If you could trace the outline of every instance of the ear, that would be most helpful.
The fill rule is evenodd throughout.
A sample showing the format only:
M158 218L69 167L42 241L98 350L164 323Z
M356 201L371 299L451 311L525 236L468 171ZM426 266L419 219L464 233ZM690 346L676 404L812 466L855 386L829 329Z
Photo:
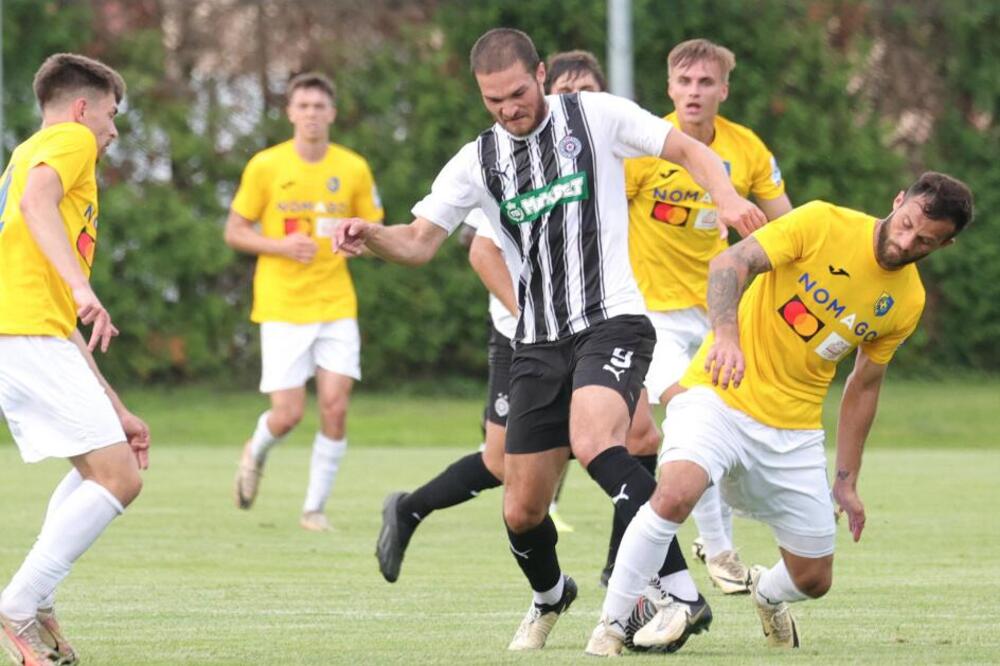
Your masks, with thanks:
M337 108L338 107L334 106L331 109L330 122L332 125L335 121L337 116Z
M901 190L896 196L893 202L893 212L899 209L899 208L903 203L905 199L905 191Z
M724 82L722 86L722 90L720 98L720 103L725 101L728 97L729 90L729 86L728 82Z
M535 73L535 78L539 85L544 89L547 74L545 64L544 62L539 62L538 66Z
M88 101L86 97L80 97L73 100L70 105L70 108L74 122L81 123L88 109Z
M957 237L952 237L940 244L939 248L943 248L953 244L957 241Z

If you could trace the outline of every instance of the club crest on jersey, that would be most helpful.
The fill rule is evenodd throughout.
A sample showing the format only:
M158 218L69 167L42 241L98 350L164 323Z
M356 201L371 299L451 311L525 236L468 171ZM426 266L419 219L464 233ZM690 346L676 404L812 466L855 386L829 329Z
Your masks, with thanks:
M558 205L583 200L589 198L589 190L586 172L578 172L556 179L542 187L501 202L501 209L506 218L513 224L529 223L548 213Z
M509 402L507 394L499 393L494 403L494 410L498 417L506 417L509 411Z
M567 159L574 159L582 152L582 144L580 140L569 134L568 134L557 143L557 150L560 155Z
M326 184L328 189L331 193L337 192L340 188L341 183L339 177L334 176L328 179Z
M882 292L874 304L874 312L877 317L881 317L888 313L894 304L894 298L886 292Z
M811 340L818 332L824 328L824 324L808 309L796 294L779 308L778 312L787 325L801 338L805 341Z

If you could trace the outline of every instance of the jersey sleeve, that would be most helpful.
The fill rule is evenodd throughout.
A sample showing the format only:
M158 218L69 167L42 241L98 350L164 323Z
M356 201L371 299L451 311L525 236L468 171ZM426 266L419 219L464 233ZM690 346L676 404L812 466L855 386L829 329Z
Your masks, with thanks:
M762 141L754 134L752 153L752 171L750 193L758 199L769 200L781 196L785 191L785 185L780 168L775 157Z
M256 156L249 161L243 172L239 186L231 205L232 210L247 220L256 221L262 217L267 203L267 178L265 166L260 156Z
M869 343L862 343L861 349L869 359L876 363L884 365L890 362L896 351L915 330L920 320L924 305L924 299L921 298L907 321L885 336L881 336Z
M667 121L643 109L630 100L605 93L592 93L580 92L581 99L587 106L595 109L597 115L603 122L610 123L610 128L614 141L616 155L621 158L627 158L647 156L659 157L666 139L672 127Z
M463 222L474 208L480 207L483 190L476 182L473 173L478 165L476 154L476 144L473 142L466 145L447 163L434 180L430 193L412 207L412 213L417 217L421 217L444 229L450 234Z
M480 236L489 240L499 248L503 249L497 236L496 231L484 212L479 207L470 212L464 223L471 225L476 231L476 236Z
M756 239L767 255L772 267L792 263L802 258L814 247L822 244L829 226L828 204L820 201L813 201L797 208L767 224L753 233L752 237Z
M384 212L382 204L373 175L367 161L361 160L358 175L358 186L355 191L353 206L354 215L371 222L382 222L384 218Z
M84 175L96 168L97 152L97 143L94 135L85 125L67 122L62 124L58 130L49 135L33 154L27 166L28 171L38 165L44 164L55 170L60 179L64 194L70 191Z

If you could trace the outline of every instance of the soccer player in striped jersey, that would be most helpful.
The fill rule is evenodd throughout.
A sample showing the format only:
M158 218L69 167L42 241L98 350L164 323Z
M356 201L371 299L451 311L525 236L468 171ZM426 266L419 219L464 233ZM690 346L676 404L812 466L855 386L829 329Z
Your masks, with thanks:
M415 266L430 260L447 237L475 207L483 210L503 245L504 258L516 283L519 316L512 363L504 477L504 517L512 553L533 590L531 605L508 648L512 650L542 649L554 624L577 597L576 583L562 572L556 552L557 533L547 509L570 450L613 501L617 519L627 524L656 486L653 477L627 452L624 443L656 339L628 261L624 158L655 154L681 164L706 186L718 206L718 222L747 234L767 221L761 210L735 193L721 161L711 150L629 101L599 92L544 97L545 68L527 34L501 27L485 33L475 44L469 59L485 105L497 122L460 150L439 173L429 195L415 205L411 224L384 227L356 219L345 220L337 229L334 246L351 257L367 249L388 260ZM691 628L686 619L704 617L705 601L700 595L677 611L681 634Z
M677 383L709 329L705 311L708 262L727 247L727 239L717 234L715 203L682 166L652 156L626 161L626 189L629 200L629 253L635 275L657 334L657 342L645 383L650 399L665 406L681 389ZM720 155L735 189L743 196L752 195L770 220L792 210L775 157L754 132L719 115L719 105L728 98L730 74L736 64L732 51L702 38L679 43L668 55L668 93L675 109L664 118ZM693 545L695 556L706 564L712 582L724 593L746 593L746 567L740 560L732 543L732 514L713 485L704 494L692 514L700 534ZM614 564L613 545L606 571Z
M98 200L96 164L116 136L115 118L126 87L120 75L102 63L73 53L49 56L35 75L34 91L42 113L42 128L15 149L0 181L0 406L25 463L51 458L66 458L73 466L52 494L39 536L24 561L0 596L0 647L13 663L46 666L78 663L76 652L62 634L54 612L55 590L77 560L138 495L143 485L139 471L148 465L149 430L145 423L129 411L99 371L92 353L98 347L104 352L118 331L89 282L98 236ZM77 328L77 320L92 327L88 343Z

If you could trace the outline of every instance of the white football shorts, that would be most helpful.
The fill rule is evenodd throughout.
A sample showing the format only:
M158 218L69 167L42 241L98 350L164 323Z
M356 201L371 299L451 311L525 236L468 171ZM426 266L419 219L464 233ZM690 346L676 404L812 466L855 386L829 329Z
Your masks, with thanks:
M711 388L700 386L672 398L663 424L664 442L658 464L681 460L693 462L703 468L729 505L737 512L768 524L782 548L802 557L819 558L833 553L836 529L833 506L827 477L823 430L800 430L775 428L760 423L745 413L728 406Z
M710 325L705 311L697 306L684 309L668 311L649 311L647 314L656 331L657 340L652 360L646 375L645 384L650 404L658 404L663 392L682 377L695 354L710 330Z
M0 406L24 461L30 463L49 458L69 458L127 440L108 396L81 352L74 343L61 338L46 336L5 336L0 336Z
M283 322L264 322L260 324L262 368L260 392L267 393L304 386L308 379L315 375L317 367L357 380L361 379L360 364L360 337L356 318L346 318L328 322L298 324Z

